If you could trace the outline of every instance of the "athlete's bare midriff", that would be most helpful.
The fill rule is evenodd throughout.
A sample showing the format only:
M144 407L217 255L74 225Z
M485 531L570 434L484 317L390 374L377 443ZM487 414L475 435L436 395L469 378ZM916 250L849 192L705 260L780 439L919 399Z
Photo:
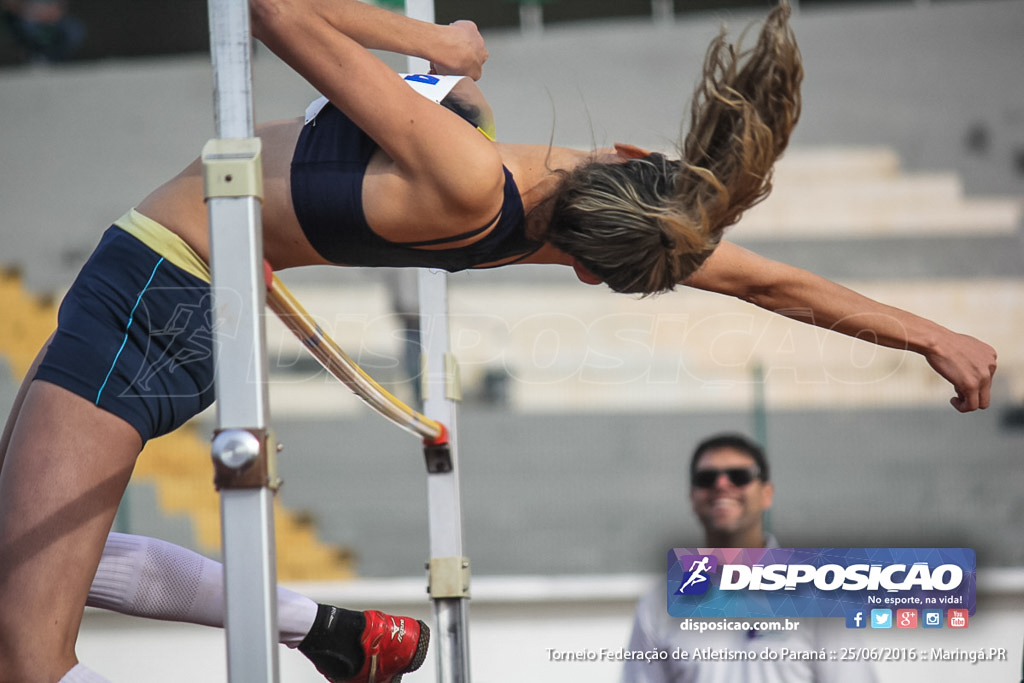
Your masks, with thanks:
M305 238L292 207L290 184L290 163L296 140L302 127L302 119L294 119L263 124L256 129L256 136L262 139L262 164L264 195L261 208L264 256L276 269L327 263L315 251ZM149 195L136 207L140 213L156 221L180 237L208 262L210 253L207 209L203 196L203 172L201 160L197 159L179 174Z

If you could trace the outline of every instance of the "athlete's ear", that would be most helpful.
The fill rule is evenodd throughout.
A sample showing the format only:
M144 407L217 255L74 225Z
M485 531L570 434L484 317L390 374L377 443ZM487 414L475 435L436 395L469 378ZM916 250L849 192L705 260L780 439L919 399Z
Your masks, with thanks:
M623 143L615 143L614 147L618 155L626 159L638 159L650 156L651 152L648 151L634 145Z
M578 279L585 284L594 285L598 285L603 284L603 280L580 263L576 259L572 259L572 266Z

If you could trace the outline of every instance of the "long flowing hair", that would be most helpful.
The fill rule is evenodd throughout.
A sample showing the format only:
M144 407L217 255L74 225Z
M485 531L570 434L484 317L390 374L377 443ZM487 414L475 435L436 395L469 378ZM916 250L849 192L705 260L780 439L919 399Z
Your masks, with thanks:
M743 33L735 45L729 42L724 28L708 47L701 80L692 100L689 128L679 147L679 161L657 154L621 163L589 162L565 173L554 195L547 238L618 292L648 294L667 291L696 271L718 245L725 229L738 221L744 212L764 199L771 191L773 165L785 149L801 112L800 89L803 71L799 49L788 22L790 7L785 3L775 7L766 19L752 48L742 49Z

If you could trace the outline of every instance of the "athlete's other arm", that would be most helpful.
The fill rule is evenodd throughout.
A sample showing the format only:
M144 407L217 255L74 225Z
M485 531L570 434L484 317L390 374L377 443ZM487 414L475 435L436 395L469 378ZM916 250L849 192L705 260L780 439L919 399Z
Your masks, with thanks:
M501 158L495 146L458 116L420 96L389 67L363 45L419 56L450 70L459 69L478 74L487 53L474 27L470 22L444 27L418 21L353 0L251 0L254 35L312 84L378 144L395 166L388 178L386 202L367 199L367 216L373 206L375 229L386 238L389 226L408 225L410 216L415 216L424 229L420 239L449 236L481 225L494 216L501 204L504 179ZM462 41L439 38L454 34Z
M446 26L411 19L403 15L357 0L251 0L253 34L263 42L276 21L299 12L317 22L322 22L335 31L349 37L365 48L383 50L425 59L441 74L464 75L476 80L480 78L488 53L483 38L472 21L458 21Z
M903 310L874 301L851 290L807 271L762 257L731 243L722 242L702 268L682 283L688 286L733 296L794 319L892 348L920 353L935 371L953 385L957 395L949 402L961 413L989 407L991 385L996 366L996 352L992 347L972 337L954 332L936 323Z

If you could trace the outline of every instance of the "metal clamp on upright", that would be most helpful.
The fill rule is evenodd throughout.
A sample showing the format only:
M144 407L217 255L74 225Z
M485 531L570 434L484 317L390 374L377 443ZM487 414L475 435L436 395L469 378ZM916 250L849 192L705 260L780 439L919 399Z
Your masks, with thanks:
M443 557L441 558L433 558L427 563L428 577L428 594L434 599L470 598L470 560L466 557Z
M278 476L276 455L279 449L274 440L271 431L266 429L226 429L216 433L212 443L212 456L215 471L214 482L217 490L269 488L275 491L280 487L281 481Z
M204 199L223 197L255 197L263 201L263 179L261 163L262 141L258 138L216 138L207 141L202 150L202 158L204 170Z

